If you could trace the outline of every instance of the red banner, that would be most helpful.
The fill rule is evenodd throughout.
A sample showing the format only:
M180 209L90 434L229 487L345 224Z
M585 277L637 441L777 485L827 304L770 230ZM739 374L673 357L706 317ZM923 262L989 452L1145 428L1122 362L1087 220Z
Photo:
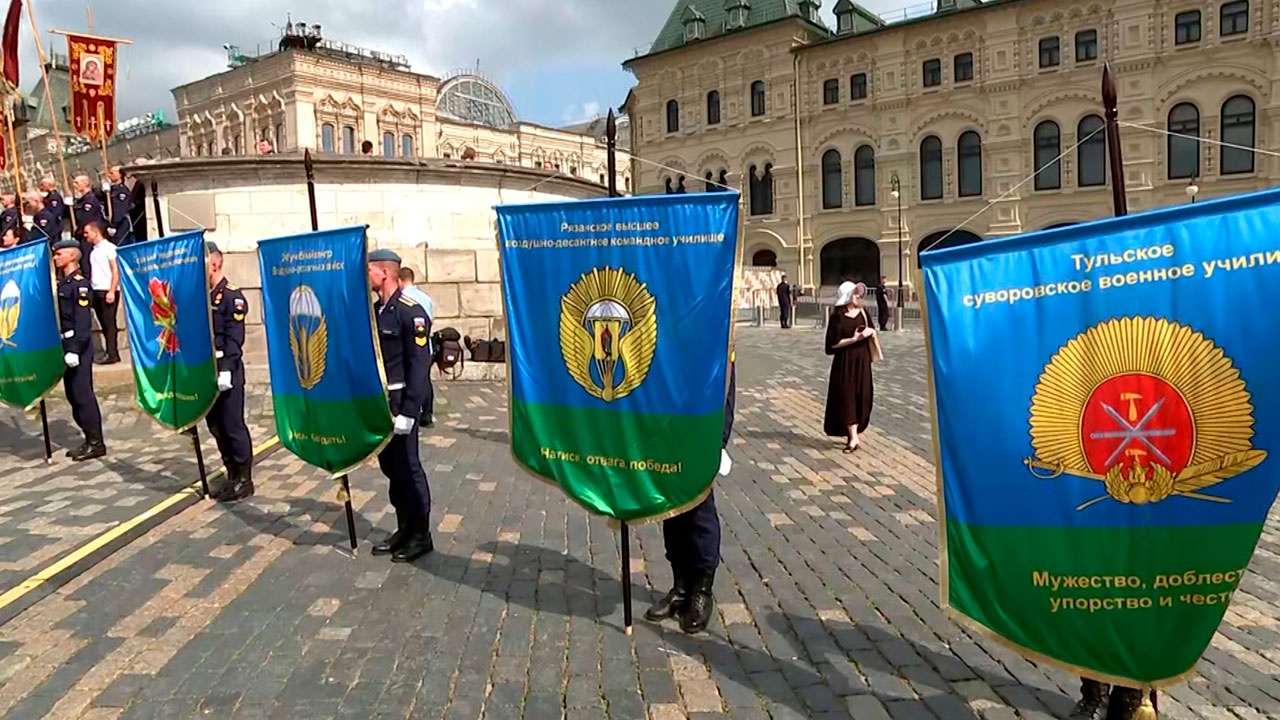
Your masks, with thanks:
M22 4L21 0L11 0L7 14L0 43L2 47L3 81L9 88L11 92L16 91L19 85L19 60L18 31L21 20Z
M115 129L115 102L117 58L117 46L115 41L88 35L68 35L69 62L71 86L71 124L75 133L84 137L92 143L97 143L111 136Z

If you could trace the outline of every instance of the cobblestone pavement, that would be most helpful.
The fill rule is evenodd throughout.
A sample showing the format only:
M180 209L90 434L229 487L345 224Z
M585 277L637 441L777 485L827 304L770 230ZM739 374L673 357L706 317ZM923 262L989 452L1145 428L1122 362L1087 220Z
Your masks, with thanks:
M73 464L65 453L79 445L84 437L72 421L70 408L60 387L46 400L54 462L46 466L39 410L27 415L10 408L0 406L0 595L77 546L128 519L200 478L190 437L165 430L135 406L131 384L105 391L100 400L109 455L101 460ZM251 434L257 444L274 434L270 397L255 384L246 400ZM211 436L202 422L200 432L208 473L221 468L221 462Z
M0 715L16 718L589 718L671 720L678 718L850 718L876 720L1064 717L1076 682L960 631L938 608L936 525L920 335L885 336L886 361L877 367L877 408L866 450L847 456L820 434L826 367L817 330L746 329L740 334L735 470L716 491L724 529L724 565L717 581L719 615L707 634L693 637L639 618L648 600L670 583L657 526L637 527L631 572L637 620L635 635L623 635L617 534L546 485L518 474L506 448L504 387L461 383L443 387L455 410L422 442L435 496L436 554L407 567L369 556L367 547L391 526L382 477L370 466L351 476L362 552L346 555L344 518L330 481L280 451L259 466L259 496L230 510L202 502L105 560L0 629ZM1273 524L1197 679L1161 697L1164 718L1280 718L1275 570L1278 537Z

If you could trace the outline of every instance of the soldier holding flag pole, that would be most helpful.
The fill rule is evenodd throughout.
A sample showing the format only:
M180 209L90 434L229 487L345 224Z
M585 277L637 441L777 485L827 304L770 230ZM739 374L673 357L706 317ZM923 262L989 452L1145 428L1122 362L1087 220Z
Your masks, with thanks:
M253 451L250 434L245 419L245 388L246 378L243 357L243 347L245 339L245 319L248 309L247 299L237 287L229 283L223 273L223 254L215 243L207 241L205 248L208 255L207 270L210 289L215 355L218 369L217 384L219 394L206 419L208 427L215 440L226 469L227 483L214 494L214 499L223 502L235 502L251 496L255 493L252 477Z

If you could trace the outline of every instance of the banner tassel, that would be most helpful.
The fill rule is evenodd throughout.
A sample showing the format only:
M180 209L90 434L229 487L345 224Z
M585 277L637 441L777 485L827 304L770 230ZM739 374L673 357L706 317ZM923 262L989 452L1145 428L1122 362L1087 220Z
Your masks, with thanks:
M1142 704L1135 712L1132 717L1132 720L1158 720L1158 714L1152 702L1151 697L1152 693L1144 691Z

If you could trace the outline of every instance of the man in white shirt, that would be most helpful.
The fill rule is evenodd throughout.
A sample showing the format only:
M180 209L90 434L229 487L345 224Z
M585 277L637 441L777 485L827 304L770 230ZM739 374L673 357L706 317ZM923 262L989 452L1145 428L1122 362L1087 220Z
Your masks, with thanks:
M94 297L94 310L103 334L104 352L95 362L106 365L120 362L117 343L118 329L118 312L120 276L117 258L117 248L111 241L106 239L103 222L95 220L86 224L84 228L85 239L90 246L90 282Z
M429 319L428 336L432 333L431 326L434 322L434 305L432 299L415 285L415 273L410 267L402 267L399 272L399 283L403 294L418 303L425 309ZM425 401L422 409L421 424L425 427L434 427L434 390L429 370L428 370ZM434 347L429 347L430 352L434 353Z

